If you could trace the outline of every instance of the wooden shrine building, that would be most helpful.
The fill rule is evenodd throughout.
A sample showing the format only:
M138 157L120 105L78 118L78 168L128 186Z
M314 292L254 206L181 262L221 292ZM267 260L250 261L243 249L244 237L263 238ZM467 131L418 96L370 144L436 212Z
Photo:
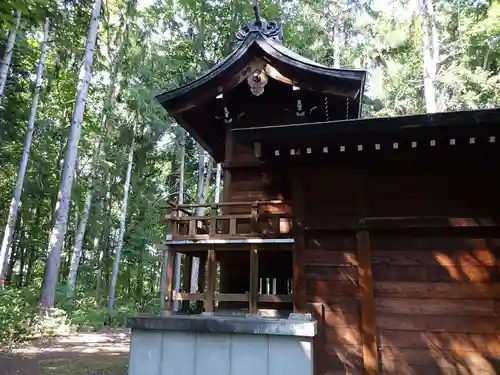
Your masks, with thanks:
M329 68L300 56L284 47L281 26L263 19L256 10L257 18L237 33L239 43L232 53L201 77L177 89L158 95L158 102L223 166L224 190L222 203L203 205L205 216L195 216L196 205L173 206L167 245L168 269L165 309L171 310L173 301L203 301L204 311L243 310L250 313L311 312L318 321L319 333L315 340L314 364L316 375L364 374L450 374L487 375L500 373L500 231L498 225L500 205L500 109L494 109L385 118L360 119L366 72L362 70ZM185 271L195 255L207 269L198 286L191 286L189 272L185 272L180 292L174 291L173 265L176 252L185 254Z

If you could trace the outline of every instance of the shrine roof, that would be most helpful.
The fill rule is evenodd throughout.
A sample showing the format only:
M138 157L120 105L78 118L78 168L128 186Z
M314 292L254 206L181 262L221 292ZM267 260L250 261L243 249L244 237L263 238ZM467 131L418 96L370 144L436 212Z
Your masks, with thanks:
M358 118L361 112L361 104L367 71L358 69L331 68L299 55L283 45L282 27L275 22L269 22L260 17L260 10L255 6L256 19L245 26L236 33L236 38L239 42L234 51L198 78L173 90L166 91L156 96L157 100L178 123L218 161L223 159L226 132L228 127L233 128L258 125L269 120L274 125L297 120L290 117L290 107L297 105L297 111L302 113L302 107L308 112L299 120L305 122ZM265 81L258 93L252 91L253 97L244 83L251 85L254 77L259 83L261 75ZM294 93L291 88L300 90L300 95ZM226 121L229 112L232 116L231 121Z
M339 95L355 99L362 95L367 71L359 69L331 68L313 61L294 52L275 40L265 36L260 30L255 29L248 32L245 38L234 51L197 79L172 90L166 91L156 96L161 105L172 115L183 112L233 88L241 82L245 77L235 77L235 75L244 75L250 72L248 68L254 59L260 59L277 70L283 78L289 80L289 84L320 93Z

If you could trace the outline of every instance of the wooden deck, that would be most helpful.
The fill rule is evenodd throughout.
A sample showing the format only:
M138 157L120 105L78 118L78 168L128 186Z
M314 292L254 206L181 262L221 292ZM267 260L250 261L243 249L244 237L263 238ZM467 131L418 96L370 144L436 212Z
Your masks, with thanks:
M171 215L161 220L167 224L166 246L165 251L166 262L165 311L172 311L172 301L203 301L204 312L214 312L216 302L247 302L249 313L257 313L259 303L293 303L293 294L267 294L259 292L259 252L269 250L292 251L294 242L292 230L292 216L288 203L278 200L267 201L241 202L226 202L215 204L169 204ZM216 282L217 264L222 261L227 251L248 251L249 278L247 291L243 293L220 293L216 291ZM200 257L200 264L206 266L206 275L199 286L197 293L190 293L190 271L186 272L182 281L182 292L174 291L175 279L174 271L176 258L175 253L185 253L188 263L184 264L185 269L191 269L192 256ZM208 215L200 215L200 211Z
M186 204L180 205L170 204L171 216L161 219L168 224L167 237L168 244L173 245L203 244L210 245L254 244L258 243L267 244L277 243L282 244L293 243L292 228L292 215L285 201L274 201L236 202L227 202L215 204ZM192 210L201 210L209 215L203 216L194 214Z

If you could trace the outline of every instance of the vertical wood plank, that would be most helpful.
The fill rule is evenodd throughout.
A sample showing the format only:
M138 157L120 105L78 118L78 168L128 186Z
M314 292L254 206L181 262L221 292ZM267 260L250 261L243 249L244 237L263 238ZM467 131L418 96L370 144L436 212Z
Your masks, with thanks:
M218 206L215 205L211 206L210 215L209 234L211 236L212 236L217 234L217 222L216 218L217 214L217 207Z
M375 316L373 289L373 280L371 268L371 254L369 232L366 230L362 230L357 233L358 248L357 253L359 266L359 280L360 294L361 316L361 330L363 349L363 362L365 375L379 375L379 363L377 343L377 332Z
M292 179L292 191L293 229L294 236L293 259L293 280L292 284L293 300L293 308L294 312L306 312L306 289L305 266L304 254L305 246L304 215L304 195L305 193L303 180L304 176L302 170L296 169Z
M173 299L172 301L173 295L174 285L175 279L174 281L175 272L174 274L175 266L175 255L170 246L167 246L165 252L166 281L165 286L165 299L164 310L168 313L172 311L173 305Z
M225 163L230 164L233 158L233 139L231 129L228 124L226 129L225 146L225 154L224 158ZM229 169L225 168L223 175L223 198L225 202L230 201L230 195L231 173Z
M329 356L326 350L326 345L325 330L329 328L326 326L325 317L325 306L321 303L307 303L308 312L310 312L317 323L317 335L313 338L314 358L314 375L322 375L327 372L326 361Z
M187 293L191 293L191 287L192 265L192 261L193 257L190 255L185 255L184 258L184 268L182 284L182 290ZM191 301L182 301L182 309L186 312L189 308L189 302Z
M214 298L216 279L216 275L217 267L215 255L215 250L211 249L212 250L208 250L207 257L207 278L206 283L207 281L205 304L205 312L214 312Z
M251 233L253 234L257 234L259 231L258 214L259 216L259 208L258 204L254 202L251 207Z
M207 252L200 253L199 260L198 281L198 285L192 285L191 291L194 292L205 293L206 275ZM201 312L204 308L204 301L196 301L196 307L197 305L196 311Z
M188 226L189 235L191 236L195 236L197 234L197 230L196 225L197 224L196 220L194 220L190 219L188 223L189 223Z
M229 235L232 236L236 235L237 233L237 226L236 219L234 218L230 218L229 221Z
M250 278L249 282L250 286L249 291L249 312L252 314L256 314L258 310L258 303L257 305L258 297L259 282L258 273L258 250L256 244L252 244L250 251Z

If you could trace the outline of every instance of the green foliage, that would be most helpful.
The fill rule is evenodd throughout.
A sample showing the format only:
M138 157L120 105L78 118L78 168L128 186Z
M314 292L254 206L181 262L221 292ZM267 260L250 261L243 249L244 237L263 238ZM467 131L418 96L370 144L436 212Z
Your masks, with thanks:
M95 298L81 289L73 299L66 298L64 286L60 284L57 295L57 308L52 309L46 314L40 315L37 309L37 299L38 291L34 288L25 288L7 287L0 292L0 341L0 345L9 345L20 344L38 336L53 336L66 335L79 330L86 331L98 330L104 328L122 328L126 327L127 318L139 312L157 314L161 311L157 296L150 295L145 297L143 302L129 301L122 299L117 301L115 308L111 311L103 304L96 305Z
M15 8L23 12L0 115L0 212L7 213L23 147L35 71L39 53L41 26L46 15L51 19L50 38L39 107L11 260L10 285L0 296L1 341L22 340L37 332L51 334L75 328L95 329L105 326L123 326L126 317L138 311L158 312L161 258L156 246L165 235L160 220L160 204L176 197L179 186L179 141L184 131L169 118L155 100L154 95L166 88L173 88L200 74L232 51L235 31L253 16L249 2L180 0L176 2L156 1L146 6L127 0L107 0L103 9L93 67L93 75L83 123L68 224L61 260L57 307L49 319L40 320L35 312L47 256L48 234L52 225L59 182L81 62L93 1L8 0L0 5L0 51L2 55ZM286 46L323 64L368 69L369 73L363 116L392 116L423 112L425 108L423 97L422 44L418 19L413 2L408 0L375 1L329 0L277 1L261 0L263 16L283 22ZM436 85L439 96L449 110L491 107L500 104L500 2L454 1L435 1L441 58ZM128 152L133 136L136 144L124 241L116 291L116 308L111 311L104 308L117 241ZM76 296L67 299L65 287L85 196L91 187L93 194L77 277ZM198 174L198 152L194 139L187 137L184 202L195 201ZM0 218L0 236L7 218L3 213ZM95 152L99 156L97 165L92 162ZM90 176L95 178L94 186L89 187Z
M2 322L0 326L0 344L15 344L25 341L31 337L36 323L36 308L33 302L33 295L30 290L17 289L13 288L6 288L0 291L0 321Z

